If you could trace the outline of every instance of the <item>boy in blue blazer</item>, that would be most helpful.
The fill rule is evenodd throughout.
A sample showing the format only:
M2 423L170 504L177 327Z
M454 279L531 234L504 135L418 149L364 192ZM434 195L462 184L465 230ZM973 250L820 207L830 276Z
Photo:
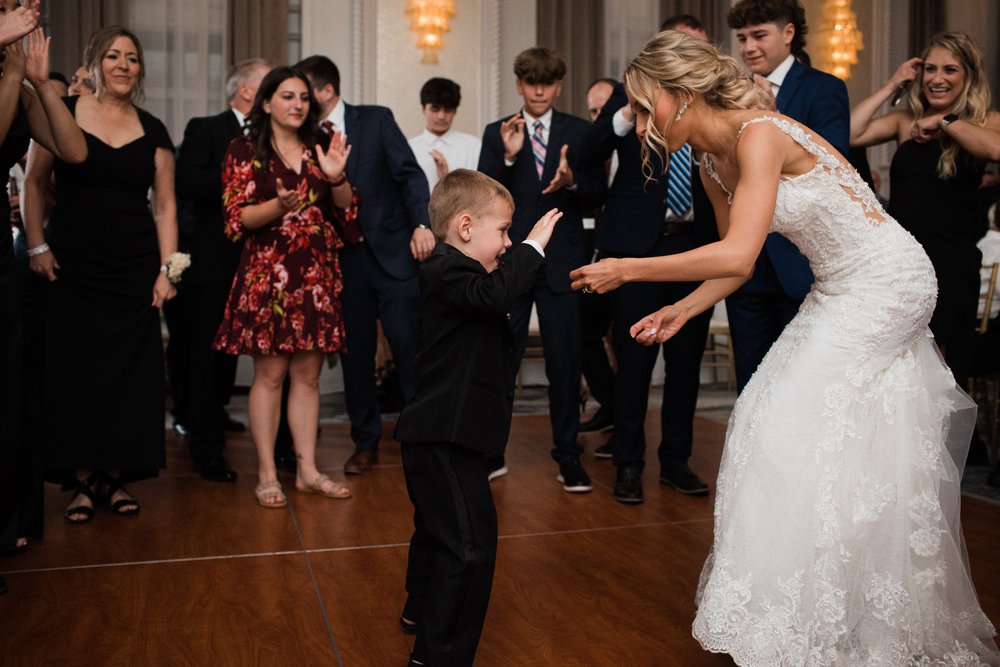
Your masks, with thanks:
M488 481L487 457L503 452L509 434L516 372L515 345L508 314L515 300L530 289L544 263L544 249L561 214L556 208L544 214L515 249L508 235L515 205L510 194L501 184L480 173L460 168L448 174L435 188L429 203L431 229L439 242L419 271L423 308L421 348L417 360L417 393L400 415L395 435L400 442L407 489L414 508L414 531L410 545L406 587L409 596L400 621L404 630L417 634L410 665L469 665L473 662L490 597L497 544L497 516Z

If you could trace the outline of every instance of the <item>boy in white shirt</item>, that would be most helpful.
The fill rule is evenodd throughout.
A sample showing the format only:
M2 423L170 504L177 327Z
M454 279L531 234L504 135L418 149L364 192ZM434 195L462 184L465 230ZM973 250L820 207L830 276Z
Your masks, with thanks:
M461 99L460 86L453 81L445 78L436 77L428 80L420 90L420 100L423 113L426 119L426 126L423 132L409 140L410 147L427 178L430 190L450 171L460 168L475 170L478 164L481 142L479 137L451 129Z

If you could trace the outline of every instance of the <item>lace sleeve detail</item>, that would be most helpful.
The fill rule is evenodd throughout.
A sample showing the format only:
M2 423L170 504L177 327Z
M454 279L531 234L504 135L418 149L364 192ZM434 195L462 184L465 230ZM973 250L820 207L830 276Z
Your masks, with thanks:
M708 174L720 187L727 194L727 201L731 206L733 194L723 183L721 179L715 170L710 157L706 152L702 159L702 164Z

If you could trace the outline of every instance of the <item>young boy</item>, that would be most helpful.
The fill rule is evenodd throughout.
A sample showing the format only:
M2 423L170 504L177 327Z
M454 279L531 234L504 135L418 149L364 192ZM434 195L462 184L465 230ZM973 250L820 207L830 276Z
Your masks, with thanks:
M488 480L487 458L504 450L510 428L516 369L513 337L507 315L514 301L534 284L556 221L563 215L554 208L541 217L521 244L509 252L513 199L503 186L481 173L459 168L444 177L431 196L429 210L433 233L440 242L420 269L423 320L416 395L400 415L395 436L400 441L407 488L414 510L415 531L411 539L406 584L408 598L400 622L404 630L417 635L409 665L471 665L478 645L491 590L497 543L497 518Z
M408 141L420 166L426 175L431 192L442 177L450 171L460 168L475 169L478 163L481 145L480 137L451 129L461 98L460 86L449 78L434 77L425 82L420 91L421 109L426 121L424 131Z

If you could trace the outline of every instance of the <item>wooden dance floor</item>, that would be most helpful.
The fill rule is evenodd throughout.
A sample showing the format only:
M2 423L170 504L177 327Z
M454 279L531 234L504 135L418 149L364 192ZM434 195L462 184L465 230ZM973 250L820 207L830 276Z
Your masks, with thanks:
M261 509L254 500L256 459L248 435L231 438L226 454L241 476L235 484L209 483L192 474L184 443L168 435L168 468L157 478L131 487L143 507L138 517L119 517L102 508L88 525L67 525L61 517L69 495L47 487L46 538L24 554L0 561L10 592L0 597L0 665L58 665L290 665L404 666L413 640L398 628L411 517L397 444L384 441L380 466L371 474L350 480L355 497L344 502L294 492L292 476L282 474L290 505L280 510ZM554 480L558 469L548 456L549 428L547 415L515 416L507 458L510 473L492 484L500 516L500 542L493 594L476 665L691 666L732 664L728 657L704 653L690 634L697 580L712 537L712 497L691 499L660 485L653 451L644 475L646 504L628 507L612 500L614 469L609 460L595 460L591 453L607 436L581 437L588 450L583 463L595 481L592 494L566 494ZM995 625L1000 621L1000 505L965 496L963 515L972 571L984 607ZM725 425L698 417L692 467L709 481L716 477ZM324 424L319 452L320 468L342 479L341 467L351 450L347 424ZM657 414L651 412L646 428L652 448L658 441Z

